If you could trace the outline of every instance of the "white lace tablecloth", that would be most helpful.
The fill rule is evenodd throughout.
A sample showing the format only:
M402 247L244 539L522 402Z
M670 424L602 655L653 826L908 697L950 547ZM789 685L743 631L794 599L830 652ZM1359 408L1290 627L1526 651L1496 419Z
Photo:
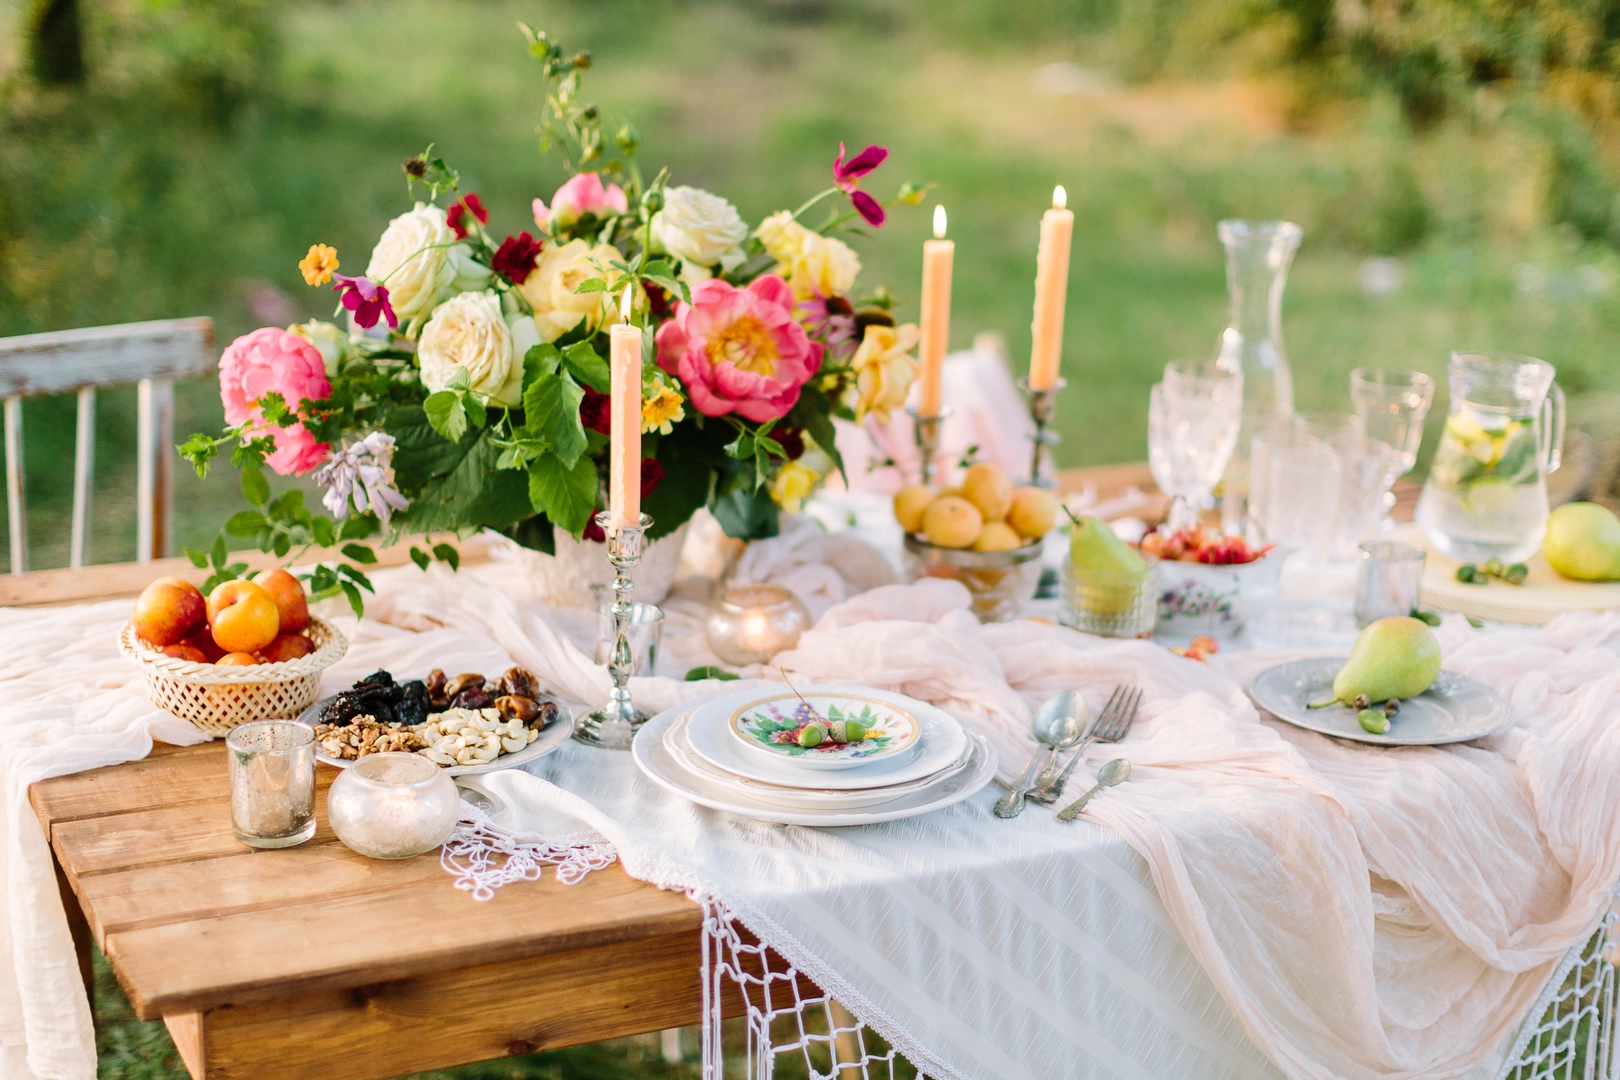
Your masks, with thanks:
M1460 624L1445 627L1446 667L1477 676L1510 696L1516 724L1498 737L1459 747L1371 752L1258 719L1242 692L1243 679L1282 654L1242 656L1204 667L1145 642L1106 642L1033 621L980 627L957 585L885 586L835 603L782 665L809 678L862 679L937 703L988 735L1011 775L1027 756L1030 707L1057 688L1082 687L1095 710L1116 682L1145 687L1142 715L1125 745L1093 748L1092 764L1118 753L1133 761L1133 777L1069 826L1036 807L1012 823L988 815L993 790L948 811L875 828L823 831L766 825L695 808L638 778L627 756L571 746L533 768L485 777L509 827L547 832L590 827L613 842L630 873L721 903L937 1077L1452 1076L1486 1073L1560 955L1588 931L1620 872L1614 808L1620 801L1620 616L1569 616L1540 631L1477 635ZM152 735L187 742L189 729L151 708L111 639L128 606L113 604L45 612L0 611L0 721L7 906L0 941L0 1039L6 1076L82 1080L95 1072L89 1022L44 840L25 800L31 780L144 755ZM440 568L379 573L379 596L327 684L333 689L372 669L523 663L572 700L600 702L608 680L583 649L589 615L560 616L520 602L522 590L487 571L453 576ZM706 587L690 583L672 598L665 672L705 656L695 623ZM660 677L633 681L637 702L656 711L725 687Z

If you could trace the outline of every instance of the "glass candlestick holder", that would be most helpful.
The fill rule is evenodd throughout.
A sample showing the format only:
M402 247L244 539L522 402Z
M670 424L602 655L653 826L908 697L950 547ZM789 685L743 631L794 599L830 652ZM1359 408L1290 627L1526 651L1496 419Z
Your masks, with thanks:
M1060 435L1050 428L1057 395L1067 386L1065 379L1057 378L1051 388L1034 389L1026 377L1018 382L1019 389L1026 395L1033 424L1031 466L1028 484L1036 487L1051 488L1056 486L1055 469L1047 469L1051 456L1050 448L1061 440Z
M585 744L609 749L628 750L636 733L649 717L633 705L627 684L634 668L634 655L631 638L634 607L630 599L633 583L630 575L640 559L645 545L646 533L654 521L649 514L641 513L636 525L615 524L610 514L603 510L594 519L606 535L607 556L614 569L612 616L614 641L607 663L613 685L607 703L584 717L577 723L572 737Z

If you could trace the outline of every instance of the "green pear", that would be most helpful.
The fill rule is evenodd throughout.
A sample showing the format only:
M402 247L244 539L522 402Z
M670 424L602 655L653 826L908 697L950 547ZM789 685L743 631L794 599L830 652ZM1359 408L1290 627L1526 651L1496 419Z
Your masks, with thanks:
M1086 610L1099 615L1119 615L1131 610L1135 605L1141 582L1147 573L1147 565L1141 554L1118 537L1108 524L1088 515L1077 520L1071 533L1070 559L1079 585L1079 603Z
M1427 624L1415 618L1396 616L1376 620L1361 631L1345 664L1336 675L1333 684L1334 698L1348 706L1359 694L1374 702L1414 697L1428 689L1441 671L1441 651L1437 640Z
M1549 563L1561 576L1580 581L1601 581L1620 580L1620 518L1604 506L1587 502L1577 502L1563 505L1554 510L1548 519L1541 552Z

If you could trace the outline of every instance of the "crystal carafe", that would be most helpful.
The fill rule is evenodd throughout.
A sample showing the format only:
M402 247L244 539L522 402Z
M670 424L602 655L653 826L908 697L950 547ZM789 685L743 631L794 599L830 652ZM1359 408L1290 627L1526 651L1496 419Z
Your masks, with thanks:
M1251 439L1256 432L1265 430L1276 417L1289 415L1293 408L1292 383L1281 331L1282 298L1289 268L1304 234L1298 225L1284 221L1262 222L1226 220L1219 223L1218 234L1225 248L1229 297L1228 324L1220 336L1217 365L1243 378L1243 416L1237 446L1222 478L1222 524L1228 535L1253 531L1248 508Z
M1545 477L1559 467L1564 429L1564 399L1551 364L1531 357L1510 354L1453 352L1448 368L1450 398L1447 418L1415 515L1431 545L1454 560L1479 562L1494 558L1508 565L1523 560L1538 551L1549 511Z

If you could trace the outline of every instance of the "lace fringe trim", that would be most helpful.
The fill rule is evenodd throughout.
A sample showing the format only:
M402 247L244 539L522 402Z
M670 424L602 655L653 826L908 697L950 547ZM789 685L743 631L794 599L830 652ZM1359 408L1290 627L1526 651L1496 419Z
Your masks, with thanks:
M455 887L471 893L475 900L489 901L497 888L514 881L539 880L546 865L554 867L558 881L566 885L578 884L588 873L605 868L618 859L614 845L590 833L552 839L513 833L494 824L482 809L464 801L456 828L441 849L441 866L455 877Z

